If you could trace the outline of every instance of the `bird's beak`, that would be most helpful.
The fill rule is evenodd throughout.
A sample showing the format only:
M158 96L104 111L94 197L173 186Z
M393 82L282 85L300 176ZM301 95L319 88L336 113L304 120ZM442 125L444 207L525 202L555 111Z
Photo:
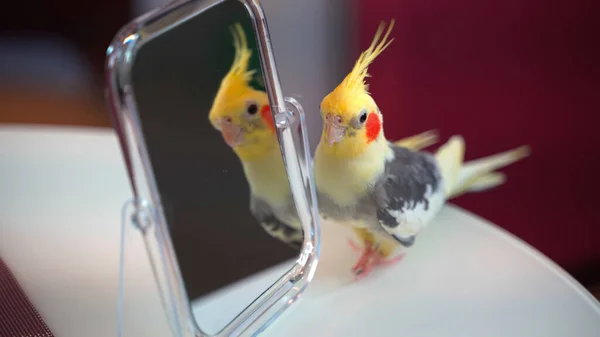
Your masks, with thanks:
M334 124L334 122L330 121L326 121L325 124L325 131L324 129L325 135L325 139L329 145L330 146L340 141L344 135L346 130L346 127Z
M234 148L240 145L244 140L244 134L243 129L239 126L227 121L220 124L221 132L223 137L225 141L230 147Z

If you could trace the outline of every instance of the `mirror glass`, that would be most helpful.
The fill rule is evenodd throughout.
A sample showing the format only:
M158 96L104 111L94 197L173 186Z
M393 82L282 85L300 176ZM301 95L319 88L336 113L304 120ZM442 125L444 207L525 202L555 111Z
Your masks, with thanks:
M132 69L133 90L141 126L172 240L194 316L199 327L206 333L213 334L219 331L293 265L298 256L303 234L285 219L289 211L295 212L261 73L259 53L251 19L244 5L238 1L231 0L212 7L188 20L170 28L142 45L136 55ZM253 282L253 276L270 268L278 271L270 273L269 281Z

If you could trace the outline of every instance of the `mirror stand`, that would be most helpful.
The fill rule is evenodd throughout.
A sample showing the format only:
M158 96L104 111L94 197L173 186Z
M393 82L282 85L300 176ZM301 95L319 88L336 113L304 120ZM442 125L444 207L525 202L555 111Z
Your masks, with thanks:
M147 209L143 200L132 199L123 204L122 211L120 241L119 279L118 284L118 337L128 337L129 321L138 321L135 316L148 315L147 319L165 320L165 336L176 336L195 337L199 335L181 330L185 323L181 316L187 314L188 310L177 310L175 302L171 293L176 288L171 280L166 277L168 274L164 266L153 261L163 261L163 259L156 260L154 255L161 253L157 249L155 242L160 240L160 235L143 210ZM139 301L148 302L147 311L140 312L144 306L140 305ZM149 262L140 264L140 260ZM187 322L194 321L188 318ZM158 313L159 317L154 316Z

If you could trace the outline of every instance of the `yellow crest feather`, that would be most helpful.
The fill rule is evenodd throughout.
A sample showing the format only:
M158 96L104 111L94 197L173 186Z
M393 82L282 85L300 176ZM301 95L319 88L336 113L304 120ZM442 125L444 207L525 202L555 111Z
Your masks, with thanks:
M253 52L248 47L246 36L242 27L238 22L230 29L232 33L234 41L235 55L231 68L223 80L223 84L231 89L244 87L248 86L250 81L256 70L248 70L249 61Z
M365 78L370 76L368 73L368 67L375 59L380 54L390 45L393 39L387 40L395 23L392 19L385 35L381 39L385 26L385 22L381 22L378 28L369 48L362 52L355 64L352 70L336 88L323 99L321 103L321 113L326 112L340 114L344 119L348 119L352 117L351 115L365 108L369 108L369 105L375 105L368 91L368 86L365 82Z
M239 103L237 99L253 90L250 86L250 81L257 70L248 70L249 62L253 52L248 47L245 32L240 24L236 22L230 29L233 36L233 43L235 50L235 54L233 62L230 69L222 80L218 91L213 102L213 105L209 114L209 118L212 119L226 113L231 106Z
M352 70L345 78L340 85L337 90L347 90L353 92L360 90L368 94L368 86L365 82L366 77L371 77L368 73L368 67L375 59L379 55L390 45L393 39L387 40L396 21L392 20L383 38L378 43L378 41L382 34L385 27L385 22L381 22L376 32L371 44L368 49L361 53Z

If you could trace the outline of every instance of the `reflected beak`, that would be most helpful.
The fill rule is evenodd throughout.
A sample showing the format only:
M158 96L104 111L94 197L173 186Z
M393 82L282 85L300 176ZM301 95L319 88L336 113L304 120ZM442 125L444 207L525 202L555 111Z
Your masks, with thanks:
M340 141L344 135L346 130L346 127L336 125L332 122L326 122L325 125L325 139L329 145L330 146Z
M244 138L244 134L242 128L234 124L223 123L221 126L221 132L223 137L225 141L230 147L234 148L238 146L243 142Z

